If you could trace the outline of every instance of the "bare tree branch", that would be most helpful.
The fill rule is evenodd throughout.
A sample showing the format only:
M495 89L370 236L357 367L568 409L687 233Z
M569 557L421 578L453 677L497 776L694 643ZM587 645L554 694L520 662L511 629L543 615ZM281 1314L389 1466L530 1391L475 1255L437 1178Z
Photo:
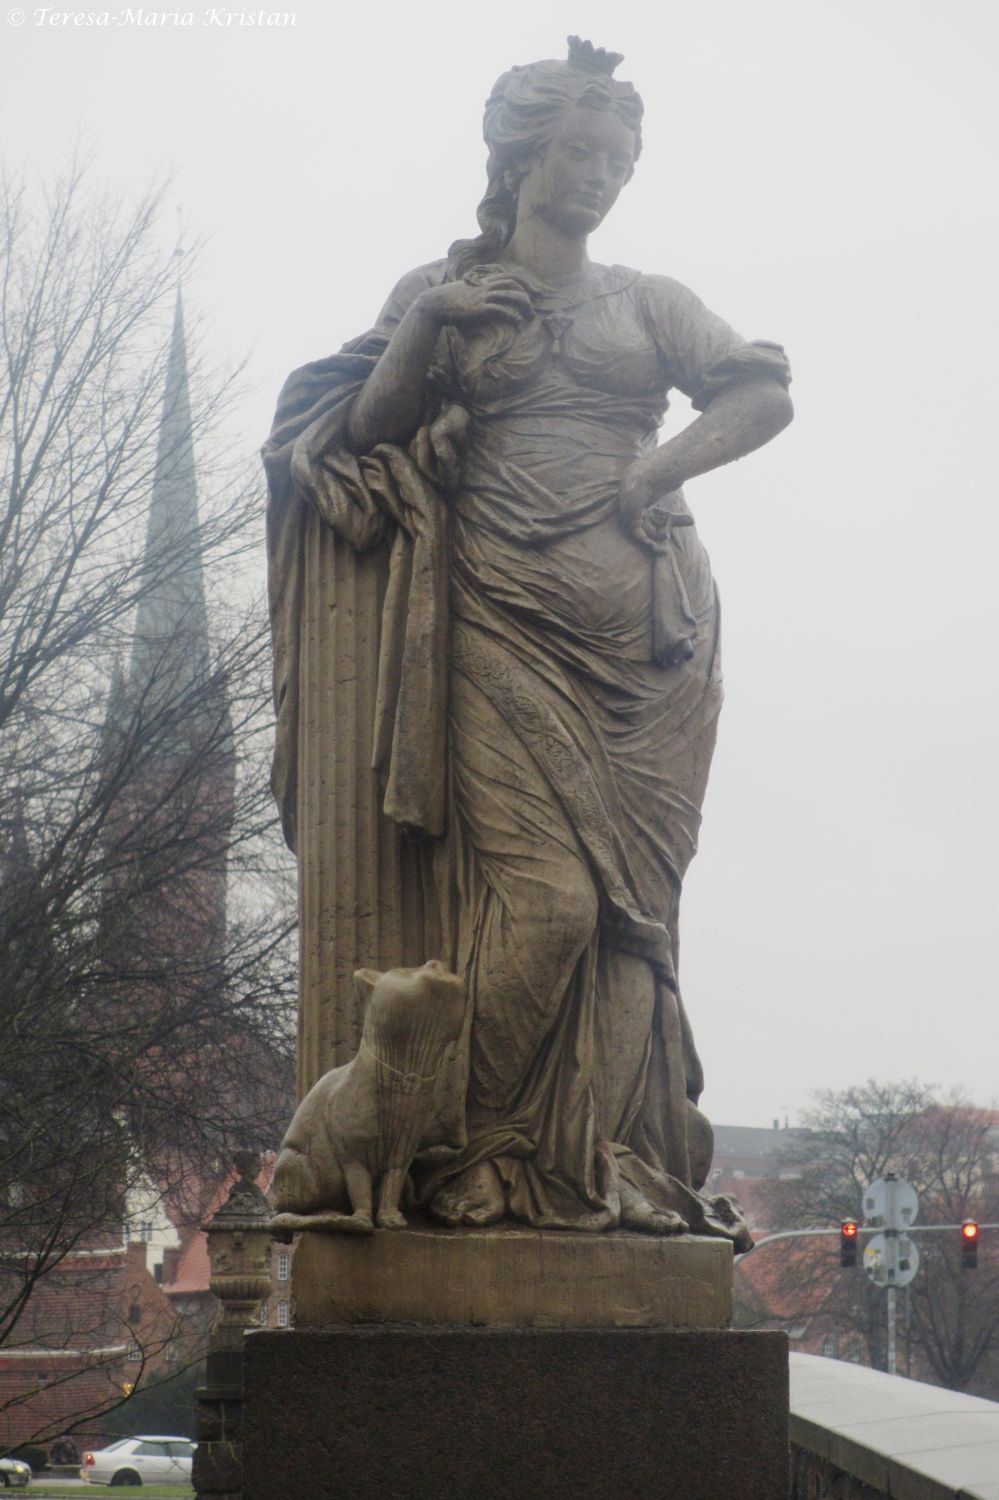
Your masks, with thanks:
M189 428L163 410L170 357L169 327L182 263L158 244L161 185L131 205L95 190L89 163L76 159L47 195L24 177L0 179L0 1092L0 1354L32 1349L43 1335L68 1351L84 1331L50 1294L62 1270L92 1251L121 1244L134 1188L150 1178L171 1198L189 1197L193 1223L226 1170L232 1147L274 1143L291 1104L294 898L266 784L270 725L266 610L239 582L247 555L258 546L262 502L254 467L227 454L219 430L239 393L236 374L209 370L196 348L188 363ZM150 521L150 496L184 462L192 441L199 457L199 511L190 524ZM134 640L143 609L168 621L153 640ZM195 578L203 605L162 611L161 600L185 601ZM80 1410L101 1410L90 1384Z

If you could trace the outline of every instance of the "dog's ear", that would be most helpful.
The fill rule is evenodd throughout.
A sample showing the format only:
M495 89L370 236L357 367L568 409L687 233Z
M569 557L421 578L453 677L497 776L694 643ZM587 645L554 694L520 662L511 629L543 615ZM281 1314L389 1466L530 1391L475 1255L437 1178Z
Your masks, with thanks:
M355 971L353 978L357 995L362 1004L366 1006L372 992L378 981L383 977L381 972L366 968Z

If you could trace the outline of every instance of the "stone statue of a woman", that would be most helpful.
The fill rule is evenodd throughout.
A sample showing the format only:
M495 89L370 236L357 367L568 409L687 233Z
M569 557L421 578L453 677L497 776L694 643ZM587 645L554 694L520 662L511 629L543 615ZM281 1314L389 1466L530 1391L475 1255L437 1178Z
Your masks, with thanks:
M710 1129L696 1105L703 1078L677 983L677 921L681 882L694 851L721 699L717 594L681 485L764 444L791 420L787 364L779 345L744 340L674 279L590 262L586 243L632 177L640 147L641 101L631 85L612 79L619 58L571 38L568 59L513 68L498 80L485 109L489 185L477 212L482 234L401 278L370 333L289 378L265 454L271 486L270 533L278 739L274 786L301 870L304 1080L347 1057L359 1039L348 971L441 957L467 986L465 1045L454 1087L465 1091L465 1145L417 1158L409 1197L444 1224L488 1225L507 1219L545 1228L719 1233L744 1244L744 1229L728 1203L700 1196L712 1155ZM659 447L657 430L675 386L701 415Z

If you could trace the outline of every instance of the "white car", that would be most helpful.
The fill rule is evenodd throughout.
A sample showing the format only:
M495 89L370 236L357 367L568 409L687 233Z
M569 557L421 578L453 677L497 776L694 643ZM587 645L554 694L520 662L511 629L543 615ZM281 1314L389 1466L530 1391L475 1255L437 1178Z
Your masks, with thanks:
M32 1470L29 1465L20 1460L5 1458L0 1458L0 1488L11 1487L26 1487L32 1476Z
M83 1456L80 1477L89 1482L114 1486L139 1485L145 1482L190 1482L195 1444L187 1438L164 1436L140 1436L118 1440L101 1449L88 1450Z

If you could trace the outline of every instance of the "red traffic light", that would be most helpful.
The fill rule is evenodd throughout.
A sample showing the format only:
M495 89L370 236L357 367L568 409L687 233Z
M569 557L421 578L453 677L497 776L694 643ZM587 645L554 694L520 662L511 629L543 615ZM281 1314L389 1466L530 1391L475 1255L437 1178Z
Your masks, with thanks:
M980 1226L976 1221L964 1221L961 1226L961 1263L963 1269L977 1269Z
M858 1225L856 1220L848 1219L841 1222L840 1237L840 1263L842 1267L847 1268L855 1267L857 1262L857 1247Z

